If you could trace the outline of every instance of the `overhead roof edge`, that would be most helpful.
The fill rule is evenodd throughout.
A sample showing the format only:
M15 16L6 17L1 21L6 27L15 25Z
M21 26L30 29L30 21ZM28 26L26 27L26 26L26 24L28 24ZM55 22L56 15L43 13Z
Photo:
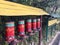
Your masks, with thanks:
M57 21L57 19L53 19L53 20L48 21L48 26L50 26L54 25Z
M37 15L35 16L44 15L49 15L49 13L48 13L42 9L30 6L28 6L16 3L3 0L1 0L0 3L0 16L19 16L32 15ZM3 12L3 10L4 10L4 11Z

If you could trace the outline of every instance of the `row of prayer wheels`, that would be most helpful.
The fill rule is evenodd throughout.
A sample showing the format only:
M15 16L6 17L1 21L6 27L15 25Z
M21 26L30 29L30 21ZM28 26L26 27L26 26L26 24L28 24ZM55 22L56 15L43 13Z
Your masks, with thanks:
M21 39L25 37L26 36L32 35L36 32L40 31L41 27L41 19L39 18L35 19L31 19L23 20L19 20L17 24L19 25L16 26L17 28L16 32L17 30L17 36L21 37L19 38ZM15 40L15 22L13 21L9 21L11 22L5 22L5 38L6 36L5 40L8 42L12 42L11 41Z

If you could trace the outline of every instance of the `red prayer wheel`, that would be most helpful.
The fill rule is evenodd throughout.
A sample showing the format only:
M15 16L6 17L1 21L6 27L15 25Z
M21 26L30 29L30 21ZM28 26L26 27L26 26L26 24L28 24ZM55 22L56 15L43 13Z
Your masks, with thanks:
M6 22L6 27L5 31L6 41L9 42L13 41L15 39L14 35L15 37L15 32L14 31L15 29L14 22Z
M33 19L32 23L32 27L33 31L36 31L37 29L37 20L35 19Z
M37 29L40 30L41 26L41 24L40 19L37 19Z
M25 34L25 25L24 20L20 20L18 24L18 30L19 36L24 36Z
M28 19L26 23L26 30L29 34L30 33L32 32L32 24L31 19Z

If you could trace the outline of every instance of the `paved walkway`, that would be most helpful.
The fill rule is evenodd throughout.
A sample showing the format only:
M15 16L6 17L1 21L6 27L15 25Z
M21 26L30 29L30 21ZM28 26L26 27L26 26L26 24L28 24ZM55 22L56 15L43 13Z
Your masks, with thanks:
M50 45L60 45L60 32L57 32L55 36L51 42L51 43L48 44Z

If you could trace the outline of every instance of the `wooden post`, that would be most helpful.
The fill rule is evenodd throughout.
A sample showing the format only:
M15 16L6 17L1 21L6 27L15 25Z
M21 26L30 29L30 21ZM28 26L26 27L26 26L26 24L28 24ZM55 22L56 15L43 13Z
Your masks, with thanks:
M46 42L48 38L48 18L46 21Z
M41 28L39 32L39 45L41 45L42 35L42 15L41 18Z
M52 35L52 26L51 28L51 37Z

